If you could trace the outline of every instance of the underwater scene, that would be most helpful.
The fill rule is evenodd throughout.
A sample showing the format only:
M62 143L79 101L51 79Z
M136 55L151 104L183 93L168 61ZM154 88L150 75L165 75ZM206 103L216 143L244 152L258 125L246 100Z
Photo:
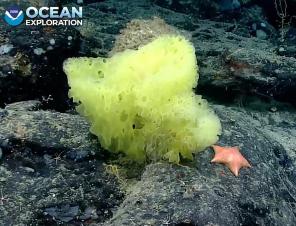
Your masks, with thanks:
M254 226L296 226L296 0L0 0L0 226Z

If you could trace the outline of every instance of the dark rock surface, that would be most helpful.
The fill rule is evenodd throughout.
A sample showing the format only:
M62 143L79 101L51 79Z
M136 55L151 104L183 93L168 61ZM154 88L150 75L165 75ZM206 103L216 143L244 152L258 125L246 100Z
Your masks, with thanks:
M249 35L243 36L236 34L235 27L230 23L223 23L207 21L203 21L204 25L192 32L193 36L193 41L196 47L197 56L199 56L200 68L200 81L199 85L203 92L207 93L210 88L215 95L221 95L221 93L229 93L232 97L237 95L248 96L248 95L259 96L267 100L276 99L293 103L295 106L296 88L295 74L296 68L296 59L292 57L283 56L279 54L280 48L276 46L269 40L263 40Z
M225 166L209 163L214 153L210 148L195 156L195 160L187 166L179 166L163 163L156 163L147 166L140 181L134 186L130 185L129 193L121 203L122 196L125 191L121 190L114 177L108 174L100 158L89 157L74 161L66 155L68 150L90 149L98 151L88 131L86 122L80 116L46 111L29 111L27 106L32 107L32 102L7 106L7 110L1 110L1 141L0 146L3 151L0 182L2 195L0 219L2 224L31 223L41 225L45 222L73 223L82 221L86 226L92 222L102 225L208 225L216 224L221 225L293 225L296 219L296 174L296 116L295 111L283 111L269 112L247 111L237 107L213 106L221 119L223 126L223 132L218 144L223 145L239 146L242 152L252 165L252 169L241 169L239 177L235 177ZM62 125L62 130L57 129L56 125ZM13 214L19 208L18 215ZM79 135L82 139L74 139ZM21 125L22 130L16 128Z
M214 106L220 117L224 128L219 144L224 145L235 145L240 146L242 152L252 165L252 169L241 169L239 177L234 177L228 169L221 165L214 165L209 162L213 155L213 151L209 149L197 155L193 166L174 166L169 164L159 163L147 166L140 182L135 186L119 208L115 215L106 225L234 225L294 225L296 220L296 191L295 187L296 181L295 149L296 139L295 114L285 118L281 118L281 114L276 115L269 114L265 115L257 112L247 112L243 110L221 106ZM290 135L277 133L279 140L284 139L290 139L292 150L284 147L270 136L270 128L282 127L282 131L290 132L290 126L294 130ZM277 124L273 121L277 119Z
M9 51L4 53L0 51L0 106L3 107L7 104L24 100L39 99L50 108L54 108L63 111L68 108L67 87L66 77L62 75L62 69L61 65L66 58L77 55L79 42L79 33L71 27L52 27L32 26L28 28L23 24L13 28L1 21L0 26L0 48L4 46L10 46ZM30 6L42 6L44 1L25 0L23 1L11 1L3 0L0 4L0 14L4 15L5 8L15 3L24 9Z
M282 49L282 43L277 40L282 35L269 24L267 19L264 15L264 11L255 5L241 9L240 13L233 18L228 15L221 15L211 19L202 19L203 16L191 12L183 13L164 8L155 3L153 4L148 1L117 1L107 0L99 3L88 4L84 6L85 12L84 16L85 20L85 26L78 28L82 37L81 52L87 55L93 55L106 56L110 50L113 42L120 29L124 27L126 23L135 18L149 19L154 16L162 18L170 25L174 26L191 34L194 45L196 50L200 68L200 79L199 88L205 95L214 95L218 96L222 92L231 99L241 96L246 96L253 95L268 100L274 99L289 102L295 105L296 87L295 79L296 60L291 51L292 47ZM211 93L204 91L211 88ZM282 52L290 52L286 55Z
M1 130L0 135L1 139L12 141L23 140L28 145L36 146L36 151L38 148L42 152L43 148L55 150L66 150L68 155L72 157L74 160L78 160L87 156L91 156L98 152L99 146L96 137L95 137L88 133L89 129L89 124L79 116L62 113L38 110L37 112L34 108L38 102L21 102L8 105L5 110L0 110L1 119L0 124ZM32 109L32 111L26 111Z
M169 24L189 33L196 48L199 64L201 70L199 90L205 95L220 96L221 91L228 102L241 96L247 97L251 95L268 100L275 99L296 105L295 98L296 94L295 73L296 64L294 43L295 37L293 28L286 30L281 29L277 31L272 25L272 21L267 16L267 5L258 6L256 1L240 1L239 7L221 14L221 4L229 5L239 1L209 1L205 0L197 1L184 0L164 1L105 0L103 1L83 1L84 23L83 27L46 27L36 26L29 29L22 25L13 30L2 22L0 33L0 48L10 49L8 53L0 54L0 105L28 99L38 99L48 104L48 108L54 108L60 111L64 111L70 106L67 97L67 81L62 69L62 63L66 58L76 56L106 56L111 49L116 36L123 27L132 19L150 19L156 16L163 19ZM54 5L68 4L68 6L79 6L71 1L50 1ZM22 7L34 4L41 5L32 0L26 0L21 2ZM13 2L4 0L2 11ZM217 8L212 16L208 16L212 6ZM286 20L285 29L289 26L288 20ZM209 88L212 92L206 92Z
M285 23L285 29L281 29L280 19L270 1L242 0L238 1L178 0L167 1L115 0L84 0L82 4L84 11L84 25L80 27L33 27L29 29L22 25L13 29L4 23L0 23L0 225L104 225L108 226L137 225L296 225L296 110L275 100L292 103L296 106L296 30ZM64 113L71 105L67 96L68 88L62 65L65 58L79 56L107 56L110 51L119 32L133 19L150 19L155 16L163 19L169 24L190 37L195 47L200 70L200 79L196 92L205 96L215 103L213 107L221 119L223 126L223 132L219 141L219 145L232 146L237 145L252 165L252 169L241 169L239 177L234 177L224 165L209 164L214 152L209 148L196 155L194 161L180 166L163 163L153 163L146 166L140 180L135 176L130 180L120 174L118 167L99 145L96 138L89 133L89 124L79 115ZM17 3L22 7L52 5L76 5L77 1L63 0L31 0L17 1L3 0L0 4L0 14L12 3ZM286 1L291 5L295 4L295 0ZM290 16L295 13L289 9Z
M98 154L98 144L88 132L88 125L80 116L46 111L28 111L37 102L25 102L7 106L6 110L0 109L0 145L3 155L0 164L0 225L54 225L69 222L73 225L84 222L103 222L112 215L112 209L120 204L123 196L115 177L106 171L106 166L98 155L94 157L95 150Z

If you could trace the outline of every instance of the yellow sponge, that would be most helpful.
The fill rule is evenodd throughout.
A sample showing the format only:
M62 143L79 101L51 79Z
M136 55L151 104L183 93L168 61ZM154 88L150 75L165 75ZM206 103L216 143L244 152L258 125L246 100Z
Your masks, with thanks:
M180 159L180 153L183 158L192 159L192 153L199 151L216 142L220 133L221 127L219 119L208 106L206 101L193 93L192 88L196 86L198 78L198 69L193 45L182 36L162 36L137 50L128 50L116 54L110 58L72 58L65 61L64 70L67 75L70 88L69 96L73 97L74 101L81 104L76 108L78 112L89 120L91 124L90 131L99 137L100 142L103 147L113 152L123 152L129 157L138 161L167 159L171 162L179 163Z

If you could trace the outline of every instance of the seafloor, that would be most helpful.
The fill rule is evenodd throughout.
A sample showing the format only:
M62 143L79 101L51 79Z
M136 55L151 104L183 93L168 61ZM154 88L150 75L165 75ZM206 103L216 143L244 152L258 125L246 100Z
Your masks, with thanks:
M12 27L0 22L0 218L0 225L115 225L172 225L176 226L191 225L296 225L296 55L295 0L258 1L244 0L239 1L179 0L86 0L82 1L34 0L13 1L1 0L0 11L2 16L6 7L14 3L22 7L52 5L65 6L82 5L84 12L84 25L80 27L27 27L23 25ZM95 136L89 134L89 124L73 110L73 104L67 96L68 89L66 76L62 68L63 61L69 57L80 56L107 56L121 46L113 47L124 27L133 20L130 28L147 35L147 29L152 29L151 36L136 36L152 38L158 33L173 29L188 37L195 47L200 71L200 77L196 93L204 95L221 120L223 131L218 144L226 146L239 146L244 156L250 161L252 169L241 169L239 177L234 177L224 165L210 164L214 151L210 148L195 155L193 161L178 165L161 162L140 166L130 162L119 161L120 156L110 154L101 148ZM138 40L127 37L128 45L136 48Z

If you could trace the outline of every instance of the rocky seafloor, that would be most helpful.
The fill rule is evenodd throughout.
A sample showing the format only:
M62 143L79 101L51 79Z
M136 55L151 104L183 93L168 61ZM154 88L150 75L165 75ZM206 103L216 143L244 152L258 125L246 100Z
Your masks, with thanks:
M288 5L286 24L281 24L274 7L268 7L264 1L205 1L175 0L171 1L101 0L79 1L84 11L84 25L80 27L32 27L28 29L23 25L13 28L0 22L0 217L0 225L203 225L296 225L296 29L292 14L295 0L285 1ZM218 144L225 146L239 146L243 154L253 166L249 169L241 169L239 177L235 177L224 165L209 163L214 154L211 148L195 155L193 161L179 166L163 162L154 163L141 167L129 164L119 164L114 156L102 149L94 136L89 133L89 123L73 111L73 105L67 96L68 89L66 77L61 67L66 58L76 56L107 56L122 28L133 19L150 19L158 17L188 36L195 46L200 70L200 78L196 92L205 96L220 118L223 129ZM77 5L77 1L42 1L27 0L14 2L23 7L46 4ZM3 0L0 4L1 15L13 1Z

